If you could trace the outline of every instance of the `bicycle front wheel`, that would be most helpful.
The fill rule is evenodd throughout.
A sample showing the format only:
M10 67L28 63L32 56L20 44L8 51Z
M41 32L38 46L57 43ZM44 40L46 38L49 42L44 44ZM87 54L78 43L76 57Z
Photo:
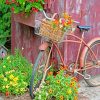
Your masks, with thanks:
M31 98L34 98L35 97L34 92L35 92L38 87L39 89L40 83L41 85L41 80L42 80L45 66L47 62L48 56L48 54L46 50L44 51L40 51L40 52L33 67L32 76L31 77L29 89L30 94Z
M82 53L80 61L80 65L83 69L83 73L84 77L88 77L86 78L84 78L86 82L89 86L96 86L100 85L100 38L96 38L94 39L90 42L88 44L89 48L87 47L85 47ZM92 49L93 52L91 52Z

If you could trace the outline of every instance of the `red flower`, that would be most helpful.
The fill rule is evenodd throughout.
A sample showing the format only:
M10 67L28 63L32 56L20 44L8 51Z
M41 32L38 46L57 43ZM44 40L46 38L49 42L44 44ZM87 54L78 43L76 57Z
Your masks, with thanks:
M11 10L14 11L14 7L12 7Z
M10 4L9 0L6 0L6 4L10 5L8 4Z
M33 7L32 10L34 12L38 12L38 9Z
M7 91L5 94L7 97L11 94Z

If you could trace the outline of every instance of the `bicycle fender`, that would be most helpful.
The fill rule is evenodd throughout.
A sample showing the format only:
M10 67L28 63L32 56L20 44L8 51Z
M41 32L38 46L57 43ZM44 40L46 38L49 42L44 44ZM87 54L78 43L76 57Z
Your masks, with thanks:
M46 42L44 43L39 46L39 50L46 50L48 48L49 44Z

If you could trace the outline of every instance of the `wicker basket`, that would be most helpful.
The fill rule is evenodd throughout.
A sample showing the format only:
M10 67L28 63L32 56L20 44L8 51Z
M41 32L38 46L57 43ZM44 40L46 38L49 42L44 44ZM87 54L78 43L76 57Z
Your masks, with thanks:
M49 39L53 41L58 42L63 38L64 33L61 29L61 28L58 27L54 28L53 29L52 23L49 22L51 21L44 20L46 21L42 21L41 24L39 33L40 35Z

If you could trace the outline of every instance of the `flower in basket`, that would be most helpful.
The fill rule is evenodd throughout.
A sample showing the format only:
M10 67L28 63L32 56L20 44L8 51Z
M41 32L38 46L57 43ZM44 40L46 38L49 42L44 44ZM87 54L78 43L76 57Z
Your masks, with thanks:
M43 10L44 0L6 0L6 4L11 5L11 8L14 13L25 13L30 14L32 12L37 12Z
M33 100L78 100L78 93L79 85L77 81L76 77L73 77L68 75L64 73L64 70L60 70L56 76L55 77L51 71L49 72L44 84L42 86L40 90L35 93L35 99Z
M60 18L55 19L52 23L53 27L54 28L58 27L64 32L65 32L69 29L70 29L73 23L73 18L72 20L71 16L66 13L63 13Z

